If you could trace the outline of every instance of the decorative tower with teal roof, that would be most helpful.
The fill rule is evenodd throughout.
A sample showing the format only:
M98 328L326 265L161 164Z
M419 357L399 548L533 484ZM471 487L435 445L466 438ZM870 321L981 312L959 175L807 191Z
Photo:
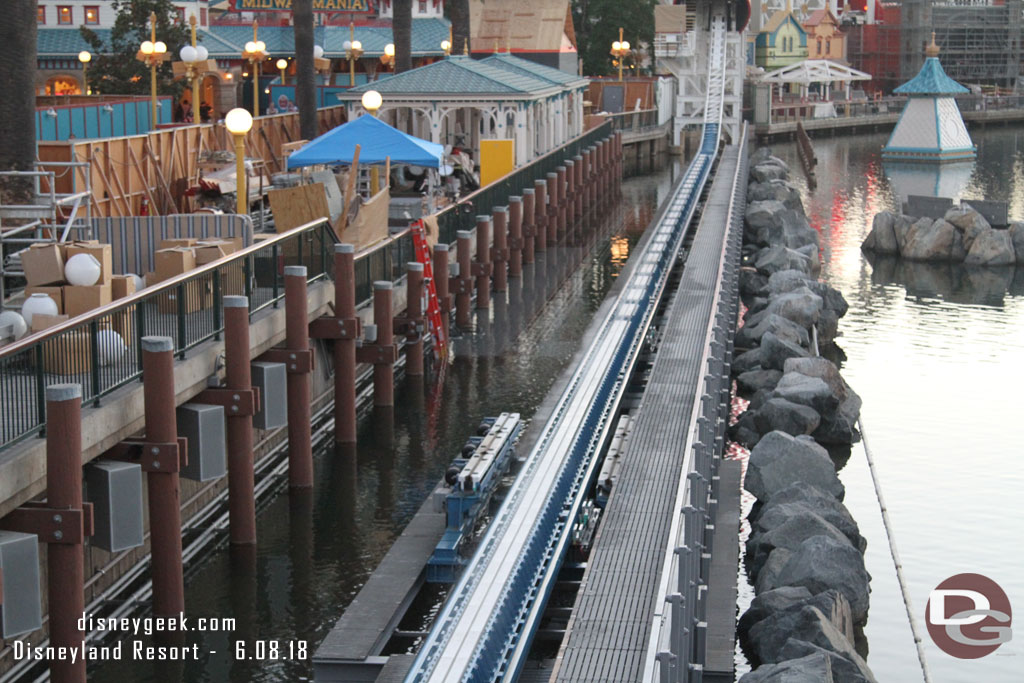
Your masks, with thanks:
M883 159L892 161L937 162L962 161L976 158L976 149L966 128L954 96L970 92L946 74L938 59L939 50L932 33L932 42L925 49L926 59L920 71L914 78L895 89L895 93L908 95L908 100L899 120L882 154Z

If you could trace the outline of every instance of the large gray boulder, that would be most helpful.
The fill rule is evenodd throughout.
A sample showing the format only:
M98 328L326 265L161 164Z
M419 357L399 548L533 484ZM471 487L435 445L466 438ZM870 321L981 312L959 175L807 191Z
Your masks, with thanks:
M822 378L812 377L795 372L784 373L774 390L773 396L802 405L809 406L823 416L831 416L838 408L840 403L830 387Z
M772 603L779 604L781 608L770 611L751 625L743 642L747 650L752 650L761 661L779 661L778 653L790 637L800 637L795 633L779 632L778 626L798 624L808 616L806 608L810 607L818 611L847 644L837 643L838 648L852 647L855 641L855 627L849 602L841 592L836 590L827 590L784 606L782 599L773 600ZM765 594L774 593L783 589L779 588Z
M812 598L812 594L805 587L799 586L795 587L785 586L758 595L752 600L750 606L737 621L737 633L742 640L751 627L773 613L798 605L802 605Z
M840 543L850 544L849 539L838 529L825 520L822 516L811 510L801 509L789 516L782 524L765 532L751 534L746 543L747 565L754 577L767 560L769 554L776 548L784 548L794 553L805 540L814 536L824 535Z
M975 240L981 233L991 229L990 225L980 213L968 205L962 205L949 208L943 218L954 226L960 235L965 252L969 251Z
M784 180L773 180L763 183L752 182L748 184L747 193L747 202L751 202L773 200L782 202L787 208L802 211L802 200L798 189L790 183Z
M816 325L817 335L819 347L831 343L839 334L839 328L838 324L839 320L837 313L833 310L827 308L822 310L820 317Z
M808 267L811 274L816 277L820 274L821 264L819 257L820 255L820 250L817 245L812 244L808 244L795 249L796 252L804 255L809 261Z
M754 238L763 228L773 227L781 228L782 224L781 214L787 209L781 201L770 199L759 201L753 201L747 205L745 213L745 221L748 228L747 235Z
M761 337L759 362L762 368L782 370L786 359L797 357L805 357L809 355L808 351L796 344L782 339L768 330Z
M807 406L794 403L781 398L770 398L754 415L754 423L758 432L763 434L773 431L781 431L794 436L810 434L817 429L821 421L821 416L813 409Z
M1016 260L1011 234L1008 230L998 230L991 229L979 233L968 251L964 261L965 265L998 266L1013 264Z
M782 375L782 371L759 369L745 372L738 375L736 379L739 392L745 395L749 395L763 389L772 390L778 382Z
M841 376L838 369L834 363L822 357L792 358L784 363L783 373L797 373L809 377L815 377L824 381L828 386L836 400L840 402L846 398L850 389Z
M1014 251L1017 264L1024 264L1024 222L1011 223L1007 231L1011 238L1011 243Z
M758 243L767 246L778 244L794 249L799 249L806 246L813 245L816 251L819 245L819 234L809 224L803 212L790 208L786 208L778 214L774 223L759 227L754 236Z
M758 271L769 276L776 271L793 269L812 274L814 270L810 257L800 252L781 245L775 245L761 250L757 253L754 265Z
M769 299L767 310L790 320L805 328L809 328L817 322L824 304L823 299L807 287L801 287L776 296Z
M751 170L750 174L752 179L756 182L762 183L772 180L785 180L788 176L788 170L782 166L767 161L754 166Z
M769 502L774 494L795 483L800 483L817 487L842 501L845 491L843 485L838 478L833 464L826 450L807 436L796 437L777 431L766 434L751 452L744 487L761 502Z
M870 576L865 569L863 557L860 552L846 541L839 541L829 536L819 535L805 539L796 550L790 551L790 556L785 566L772 577L772 583L763 585L764 590L768 590L785 585L806 587L814 594L833 589L840 591L849 602L855 624L862 624L866 622L869 605L869 586ZM758 586L762 586L759 575Z
M871 230L861 245L862 250L873 252L878 254L899 255L899 246L894 229L894 225L897 217L892 211L884 210L874 216Z
M739 679L739 683L835 683L831 677L830 658L826 653L817 653L800 658L779 663L762 665L756 669L744 675Z
M749 518L751 525L751 534L760 534L779 527L794 516L806 511L816 514L837 529L862 553L866 550L867 542L859 533L858 525L844 505L829 494L822 491L816 487L797 482L774 494L768 502L755 508Z
M764 334L770 332L782 340L804 347L809 347L810 339L807 329L796 322L775 312L770 312L765 315L752 317L753 323L747 322L737 331L734 342L737 348L748 348L760 344Z
M804 271L791 269L789 270L783 270L772 273L767 279L767 288L769 296L779 295L797 289L804 287L809 287L814 280Z
M739 279L739 289L741 294L745 297L762 296L768 284L768 278L754 269L747 267L740 268Z
M784 568L792 558L792 552L784 548L776 548L770 554L767 560L756 577L754 584L755 593L759 595L773 590L782 586L779 582L778 578Z
M833 683L876 683L876 679L867 664L853 648L841 655L804 640L789 638L779 652L780 661L787 661L808 656L823 655L828 656L830 665Z
M938 219L930 222L925 218L913 224L901 249L901 256L907 260L941 262L950 261L953 253L954 239L957 231L952 224L942 219Z
M762 352L760 347L741 353L733 358L730 371L734 374L741 374L748 371L762 368Z

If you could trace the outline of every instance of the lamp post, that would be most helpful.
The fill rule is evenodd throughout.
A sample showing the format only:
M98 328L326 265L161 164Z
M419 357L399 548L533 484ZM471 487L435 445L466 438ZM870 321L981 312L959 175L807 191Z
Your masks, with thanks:
M451 25L449 28L449 35L446 40L442 40L440 46L446 57L450 56L452 48L453 42L453 33Z
M81 51L77 57L82 65L82 94L89 95L89 90L87 78L87 67L92 58L91 54L87 51Z
M624 58L630 54L630 46L629 42L623 40L623 28L619 27L619 40L613 42L610 54L617 59L618 71L618 79L621 83L623 79L623 66Z
M350 67L350 87L355 87L355 62L363 53L361 42L354 39L354 22L350 22L350 39L344 42L343 47L345 48Z
M157 66L169 57L165 43L156 40L156 15L153 11L150 15L150 39L142 43L135 58L149 66L151 73L151 125L155 129L157 125L157 111L158 107L157 94Z
M205 70L205 65L209 55L206 48L197 44L197 35L196 31L197 21L194 13L190 18L189 22L191 26L191 45L184 45L179 52L180 62L183 66L185 75L191 86L192 94L192 110L193 122L200 122L200 91L201 77ZM175 62L174 66L176 74L180 74L179 64Z
M228 112L225 118L225 126L233 137L236 160L236 183L237 199L236 212L240 215L248 215L248 195L247 180L245 168L245 137L252 127L253 121L252 115L245 108L235 108Z
M395 52L395 47L393 43L388 43L384 49L384 53L380 59L381 63L386 67L390 67L394 64Z
M368 90L362 96L361 101L362 105L371 115L375 117L382 104L382 96L377 90Z
M253 40L246 43L242 55L243 60L250 62L253 72L253 116L259 116L259 76L262 61L267 58L266 49L266 44L258 39L258 21L253 20Z
M288 64L287 60L282 58L277 60L276 65L280 72L281 84L284 85L286 84L286 71Z

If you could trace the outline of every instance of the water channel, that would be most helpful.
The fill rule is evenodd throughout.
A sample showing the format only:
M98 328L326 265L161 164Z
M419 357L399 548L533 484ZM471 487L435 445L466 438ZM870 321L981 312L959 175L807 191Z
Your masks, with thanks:
M550 250L525 271L522 280L511 279L508 297L494 296L488 315L477 319L475 332L455 340L453 357L439 392L432 382L425 387L406 378L397 390L394 413L374 413L360 423L359 446L353 451L335 450L333 443L316 454L316 492L306 500L283 492L258 511L258 545L254 556L222 546L186 575L186 610L193 625L203 617L236 618L238 629L188 633L188 644L198 644L199 660L180 664L125 660L105 663L90 671L90 680L99 683L134 681L241 683L312 680L311 655L442 476L482 418L505 411L519 412L528 420L579 347L579 339L671 185L672 169L664 171L623 181L621 202L596 214L598 238L574 271L571 249ZM277 642L276 658L269 642L260 646L257 641Z

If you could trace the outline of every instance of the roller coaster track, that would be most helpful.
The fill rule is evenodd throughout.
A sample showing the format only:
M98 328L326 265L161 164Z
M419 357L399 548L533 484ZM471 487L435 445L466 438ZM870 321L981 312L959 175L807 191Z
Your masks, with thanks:
M572 521L584 499L583 493L597 463L596 455L609 435L617 407L663 293L669 275L691 223L718 152L724 91L726 25L724 18L716 17L712 24L707 95L702 143L647 244L636 255L637 263L587 349L500 508L425 639L406 679L407 683L514 680L519 673L569 540Z

